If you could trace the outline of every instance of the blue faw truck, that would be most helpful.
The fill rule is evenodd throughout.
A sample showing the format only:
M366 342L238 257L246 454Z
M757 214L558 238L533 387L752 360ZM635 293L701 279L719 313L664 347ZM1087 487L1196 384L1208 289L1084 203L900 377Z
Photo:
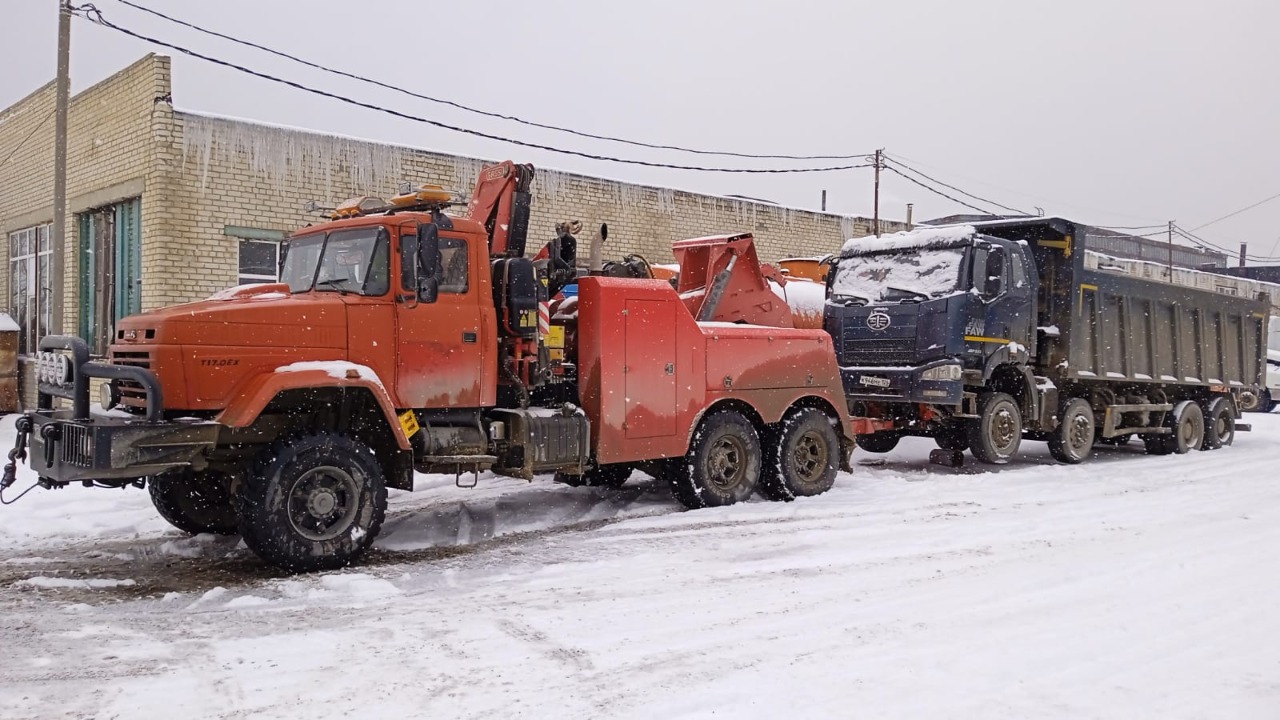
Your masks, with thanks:
M1017 453L1023 440L1045 441L1057 461L1076 464L1089 456L1095 444L1122 444L1139 435L1151 455L1221 448L1248 426L1238 422L1240 394L1257 390L1265 375L1268 297L1238 297L1120 272L1086 250L1089 227L1059 218L1026 218L930 228L846 242L829 275L823 325L833 339L852 416L878 419L880 430L857 436L857 445L870 452L890 452L903 436L931 437L939 447L930 458L941 464L958 464L967 448L978 461L1002 465Z

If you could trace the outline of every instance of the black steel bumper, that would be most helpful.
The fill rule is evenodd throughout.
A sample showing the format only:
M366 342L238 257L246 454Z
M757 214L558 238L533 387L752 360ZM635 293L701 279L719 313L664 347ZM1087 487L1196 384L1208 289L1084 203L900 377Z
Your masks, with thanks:
M204 453L215 446L220 425L207 421L175 421L154 423L143 420L96 416L85 419L74 419L70 411L39 410L28 414L32 424L28 465L42 478L57 483L92 480L131 480L194 464L200 465Z
M39 409L27 414L31 424L29 465L43 480L58 484L76 481L114 481L135 479L200 462L204 453L216 445L220 424L196 419L167 421L163 419L163 398L158 380L150 370L89 361L88 347L78 337L48 336L41 341L37 372ZM146 392L146 417L122 417L90 414L89 378L122 379L138 383ZM71 410L54 408L54 397L70 400Z
M914 367L882 367L876 366L854 367L841 367L841 374L844 390L849 400L871 402L916 403L947 405L958 405L962 403L964 384L963 379L945 380L926 380L922 378L926 371L936 367L956 364L955 359L945 359Z

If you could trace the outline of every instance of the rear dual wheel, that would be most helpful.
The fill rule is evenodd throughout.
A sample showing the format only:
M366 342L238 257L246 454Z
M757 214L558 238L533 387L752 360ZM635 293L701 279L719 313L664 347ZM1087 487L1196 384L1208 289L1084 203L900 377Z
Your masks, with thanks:
M790 501L797 497L819 495L833 487L839 463L840 444L830 416L815 408L800 408L791 412L782 422L778 430L767 435L763 449L763 465L759 487L760 494L770 500Z
M1199 405L1192 401L1183 401L1176 404L1172 412L1167 415L1164 426L1170 429L1171 433L1155 435L1142 435L1148 455L1184 454L1192 450L1201 448L1205 439L1205 416Z
M746 500L755 492L761 476L762 454L760 439L755 427L740 413L730 410L721 410L704 417L694 434L688 453L685 458L670 463L665 474L678 501L690 509L724 506Z

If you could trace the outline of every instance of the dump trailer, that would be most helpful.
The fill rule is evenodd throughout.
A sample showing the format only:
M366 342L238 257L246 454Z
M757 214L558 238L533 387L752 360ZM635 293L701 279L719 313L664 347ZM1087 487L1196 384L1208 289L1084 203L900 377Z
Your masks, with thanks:
M465 215L446 215L450 194L430 185L392 199L358 198L341 205L328 221L299 230L284 243L280 283L236 287L207 300L156 310L122 319L105 361L93 360L78 337L47 337L39 344L39 408L18 419L19 437L0 487L14 483L15 462L27 457L41 485L146 486L160 515L184 532L240 533L249 548L270 563L295 571L334 568L353 561L370 546L384 519L387 488L412 490L414 472L465 474L487 472L527 479L546 473L572 485L618 485L638 466L667 481L679 501L691 508L732 504L758 492L777 501L826 491L854 445L831 340L822 330L794 329L775 295L753 300L763 285L751 237L704 239L688 252L710 284L694 314L668 281L576 276L576 241L563 223L538 263L525 254L533 167L506 162L483 169ZM574 307L550 308L549 298L572 279L580 286ZM91 380L100 379L102 412L90 407Z
M1004 463L1016 454L1023 439L1047 441L1053 457L1064 463L1085 460L1096 443L1121 444L1138 435L1152 454L1182 453L1194 448L1213 449L1229 444L1238 428L1238 395L1256 389L1264 377L1268 298L1235 297L1085 266L1087 227L1059 218L1036 218L924 229L846 242L831 273L823 323L833 339L852 415L885 423L877 432L858 435L858 446L872 452L888 452L906 435L933 437L939 446L932 459L952 465L966 448L982 462Z

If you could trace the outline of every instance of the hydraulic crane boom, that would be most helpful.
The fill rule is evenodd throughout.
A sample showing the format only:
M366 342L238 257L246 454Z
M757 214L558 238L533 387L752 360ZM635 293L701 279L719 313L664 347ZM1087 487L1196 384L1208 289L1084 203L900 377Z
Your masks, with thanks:
M530 164L516 164L509 160L483 169L480 173L468 204L466 217L484 225L489 236L489 253L491 257L519 257L525 254L531 206L531 184L535 168Z

